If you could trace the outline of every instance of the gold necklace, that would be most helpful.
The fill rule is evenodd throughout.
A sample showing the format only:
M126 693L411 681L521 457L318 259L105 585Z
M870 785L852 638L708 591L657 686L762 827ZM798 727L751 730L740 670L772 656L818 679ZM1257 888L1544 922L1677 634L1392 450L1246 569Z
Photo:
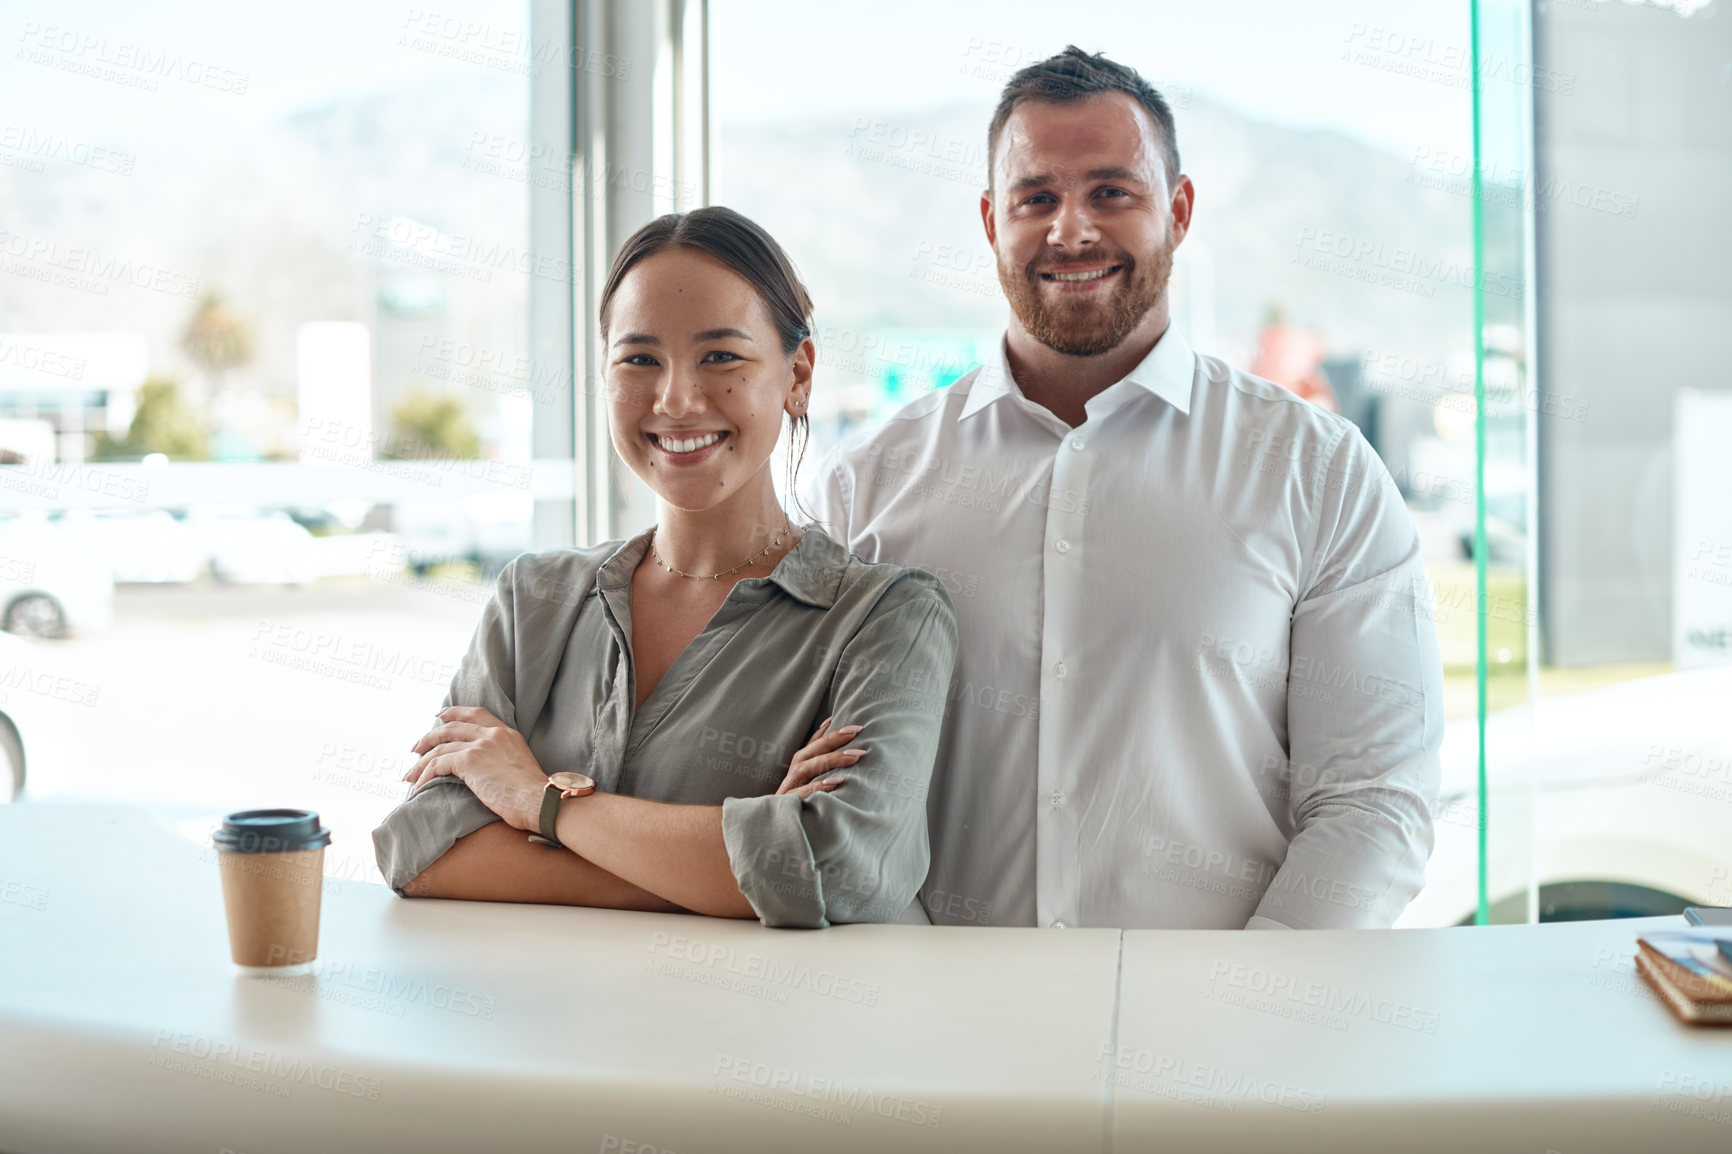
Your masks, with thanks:
M749 567L764 557L781 544L787 534L791 529L791 521L785 521L784 529L761 551L732 569L709 575L689 573L678 569L665 562L656 551L654 544L655 531L652 530L649 549L652 558L659 566L676 575L687 578L700 579L719 579L722 575L736 575L740 569Z

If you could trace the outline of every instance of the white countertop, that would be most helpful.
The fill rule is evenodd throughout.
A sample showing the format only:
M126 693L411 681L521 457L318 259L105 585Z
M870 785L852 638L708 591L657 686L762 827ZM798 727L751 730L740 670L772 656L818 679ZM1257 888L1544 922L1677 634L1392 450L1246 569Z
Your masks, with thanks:
M232 977L215 858L139 808L28 804L0 808L0 1152L73 1151L532 1151L709 1154L742 1151L1460 1150L1732 1151L1732 1032L1685 1029L1649 997L1629 968L1636 932L1682 919L1419 931L1259 933L850 926L815 932L766 930L750 922L551 907L398 899L382 886L328 882L316 974L280 982Z

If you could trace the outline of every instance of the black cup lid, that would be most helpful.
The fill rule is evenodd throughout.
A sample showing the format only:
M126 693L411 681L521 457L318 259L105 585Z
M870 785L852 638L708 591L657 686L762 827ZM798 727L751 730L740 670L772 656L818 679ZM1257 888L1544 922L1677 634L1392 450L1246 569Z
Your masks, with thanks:
M213 836L213 844L218 851L234 853L261 853L303 851L327 846L331 841L328 829L321 828L318 814L314 811L295 809L263 809L237 812L227 816L222 826Z

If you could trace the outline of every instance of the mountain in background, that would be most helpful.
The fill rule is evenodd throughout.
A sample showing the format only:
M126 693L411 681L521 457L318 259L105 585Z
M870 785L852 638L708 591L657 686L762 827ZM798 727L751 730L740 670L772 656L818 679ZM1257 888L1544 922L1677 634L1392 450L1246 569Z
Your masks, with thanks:
M40 173L0 167L1 229L57 244L173 271L200 290L216 290L253 329L257 358L232 383L274 395L294 395L295 336L300 323L316 320L375 320L379 261L355 249L369 219L408 217L448 234L524 248L527 244L527 198L524 180L482 172L473 163L489 139L520 141L527 135L528 94L520 79L484 73L460 81L378 93L306 110L244 141L201 135L196 125L167 125L143 138L99 142L136 158L129 177L48 160ZM148 336L152 372L191 373L178 339L197 300L113 282L104 293L58 288L0 270L0 330L15 332L131 330ZM477 319L444 310L451 337L475 339L477 326L518 347L525 344L526 285L521 276L494 277L480 303L457 310L488 314Z
M522 177L478 168L489 141L521 142L527 135L527 93L519 79L483 73L449 82L337 102L290 117L253 140L205 139L190 129L110 144L136 153L134 172L124 177L49 161L42 173L0 167L6 229L124 255L195 275L252 324L258 357L236 382L275 396L293 395L295 329L307 320L353 319L376 323L381 276L421 278L421 296L438 304L417 331L511 350L526 347L526 282L519 274L483 282L381 262L354 250L361 220L406 216L453 235L512 245L527 244L527 189ZM1182 162L1198 188L1194 229L1180 250L1174 285L1175 315L1199 345L1247 364L1269 309L1322 334L1333 357L1381 349L1435 363L1470 347L1471 293L1460 278L1438 273L1395 287L1366 280L1404 257L1471 274L1470 205L1459 182L1429 180L1407 159L1332 132L1266 124L1189 93L1177 111ZM744 127L720 118L711 194L764 223L790 251L815 296L821 343L884 330L999 331L1006 311L979 219L988 105L968 105L911 114L805 117ZM6 331L135 330L149 337L153 371L186 372L177 339L195 302L116 283L106 295L43 287L29 278L0 273L0 328ZM1332 238L1356 258L1339 261L1321 241Z
M1182 166L1197 188L1194 225L1176 260L1174 299L1179 322L1219 353L1247 363L1269 309L1278 306L1290 324L1319 330L1335 357L1379 348L1436 361L1471 345L1471 205L1461 181L1422 181L1423 166L1329 130L1299 130L1249 119L1222 104L1192 96L1176 113ZM820 326L842 331L919 327L998 330L1006 312L977 208L985 177L985 129L992 107L968 104L913 115L794 117L780 123L720 127L711 194L765 224L789 250L814 293ZM1430 274L1413 278L1388 270L1418 266ZM1307 255L1327 267L1314 269L1296 260ZM1338 247L1358 258L1332 261ZM1366 280L1384 273L1394 286Z

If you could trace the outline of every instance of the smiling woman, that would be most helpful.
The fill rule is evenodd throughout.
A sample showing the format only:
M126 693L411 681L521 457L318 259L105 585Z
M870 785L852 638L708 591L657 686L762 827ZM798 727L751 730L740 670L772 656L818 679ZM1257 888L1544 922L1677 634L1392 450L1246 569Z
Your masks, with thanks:
M611 412L616 452L642 476L645 446L638 437L621 437L621 430L636 429L656 452L647 456L648 467L698 463L713 445L731 452L734 472L749 460L762 465L756 442L766 437L773 449L782 412L788 415L790 437L805 444L815 348L810 332L811 301L782 248L757 226L729 210L718 208L660 218L635 234L619 252L601 294L599 314L608 349ZM641 409L655 372L684 355L697 375L675 374L669 409L647 421ZM707 397L719 411L689 415L686 390L704 381L721 384ZM724 419L729 413L744 416L740 432L750 437L743 455ZM661 332L653 326L689 318L689 323L707 327ZM768 371L773 356L780 371ZM729 306L709 315L724 300Z
M735 212L713 207L654 220L619 250L600 305L613 442L618 455L658 496L658 525L631 540L520 556L505 568L437 721L415 745L414 790L374 833L381 871L402 895L695 911L795 927L894 919L907 912L929 863L924 807L957 648L953 608L938 581L922 571L859 561L813 524L797 530L777 502L769 465L784 415L801 430L814 373L809 300L784 252L762 229Z

